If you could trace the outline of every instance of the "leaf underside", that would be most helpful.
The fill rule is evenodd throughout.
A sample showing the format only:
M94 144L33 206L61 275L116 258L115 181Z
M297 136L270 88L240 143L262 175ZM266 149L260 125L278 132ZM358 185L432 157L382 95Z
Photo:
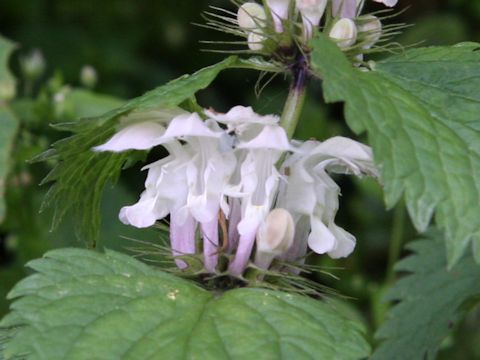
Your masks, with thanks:
M27 354L29 359L195 359L362 359L369 355L369 347L361 333L361 325L342 317L334 307L323 302L298 295L259 289L240 289L219 293L211 293L183 280L161 272L125 255L109 251L104 254L78 249L65 249L50 252L42 259L33 261L28 265L37 272L19 283L11 292L10 298L15 298L11 313L0 322L3 327L22 325L6 345L4 355L7 360L19 354Z
M377 163L382 171L387 206L391 207L404 195L411 218L419 231L425 231L430 223L433 212L437 224L445 233L448 261L450 267L461 258L469 242L473 241L476 260L480 261L480 98L480 58L479 45L471 43L450 47L434 47L414 49L376 64L374 71L363 72L353 67L336 45L320 33L314 41L313 64L314 70L324 81L324 95L327 102L345 101L345 114L348 125L357 133L367 132Z
M462 304L472 297L480 294L480 268L471 256L464 257L448 272L447 267L445 249L442 245L441 233L432 234L432 239L410 243L409 248L414 254L398 263L395 270L411 273L400 280L387 295L387 300L400 302L391 309L387 320L377 333L377 338L384 340L370 359L375 360L434 360L441 343L447 336L451 330L462 318L463 313Z

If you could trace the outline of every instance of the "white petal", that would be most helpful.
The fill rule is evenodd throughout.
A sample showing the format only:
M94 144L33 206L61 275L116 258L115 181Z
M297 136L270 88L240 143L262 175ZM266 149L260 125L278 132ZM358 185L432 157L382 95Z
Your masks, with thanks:
M373 156L371 148L353 140L343 137L334 137L325 141L312 150L308 162L317 164L312 166L319 166L314 170L319 170L319 168L326 169L331 172L349 174L354 174L359 176L363 173L374 177L378 177L378 171L373 161Z
M186 114L175 117L171 122L166 131L163 138L183 138L188 136L199 137L207 137L218 138L222 136L222 132L212 131L207 125L200 117L197 113Z
M161 202L157 201L157 197L144 196L142 195L141 199L135 204L131 206L127 206L122 208L119 215L119 218L124 224L134 226L138 228L144 228L153 226L158 219L165 217L168 213L167 207Z
M398 0L372 0L379 3L383 3L385 5L389 7L394 7L398 2Z
M225 114L217 113L211 110L205 110L205 114L210 118L222 123L229 124L235 124L235 125L247 123L271 124L275 124L279 122L279 117L275 115L267 115L263 116L258 114L253 111L252 107L239 106L235 106L226 113Z
M336 240L335 237L323 222L317 216L311 216L311 232L308 238L308 245L315 253L319 254L323 254L333 250L335 248L335 244Z
M320 144L317 150L334 157L343 157L351 159L370 161L373 157L371 148L365 145L351 139L344 137L339 136L328 139ZM315 153L317 149L312 152Z
M347 232L343 229L332 223L329 228L334 235L336 239L336 243L334 249L328 252L328 254L331 258L336 259L346 257L350 255L353 251L355 247L356 241L355 237L351 234Z
M295 150L290 144L287 136L285 131L282 127L275 125L266 125L257 136L249 141L243 142L238 145L237 148L242 149L274 149L284 151Z
M302 177L295 173L295 169L291 169L291 174L287 179L287 185L284 194L279 200L279 206L281 206L298 213L308 215L312 214L316 206L317 200L314 183L305 181Z
M92 148L96 151L105 151L120 152L133 149L140 150L144 150L149 149L161 143L161 137L165 132L165 128L158 123L150 121L133 124L128 126L118 132L109 140L105 144Z

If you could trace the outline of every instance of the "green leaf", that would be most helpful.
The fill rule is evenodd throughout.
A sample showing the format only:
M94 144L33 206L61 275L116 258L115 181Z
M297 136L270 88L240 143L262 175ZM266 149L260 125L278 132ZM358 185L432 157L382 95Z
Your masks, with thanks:
M363 72L353 67L336 45L320 34L314 41L313 66L315 73L324 80L324 95L327 102L344 101L346 119L350 127L357 133L368 132L369 142L373 145L376 161L382 171L385 188L387 206L392 207L404 193L410 215L418 231L426 231L436 208L436 223L445 231L448 259L451 267L462 255L468 243L473 239L477 260L480 260L480 183L480 97L480 54L477 43L453 47L436 47L416 49L376 64L374 71Z
M391 309L387 320L377 333L377 338L385 340L373 354L371 360L414 360L435 359L439 347L443 339L447 337L452 327L461 320L464 311L462 305L472 297L480 294L480 268L475 262L472 256L465 256L448 272L445 250L440 234L432 234L436 239L425 240L412 243L408 246L415 254L397 263L396 271L412 273L397 282L393 289L387 294L387 300L400 302Z
M191 98L196 92L206 87L213 81L220 71L238 64L236 57L230 57L219 63L203 69L191 75L185 75L151 91L99 117L89 118L74 122L54 126L61 130L71 131L75 134L54 144L52 149L40 156L37 160L54 160L59 162L51 173L47 176L44 182L55 181L45 199L43 208L51 206L55 209L52 227L56 228L64 216L69 210L73 210L74 216L78 220L76 226L76 232L80 238L90 241L94 247L97 238L101 220L99 210L103 189L107 183L115 183L122 168L132 152L116 154L92 152L92 148L103 143L115 133L120 118L132 112L144 112L161 109L173 109L186 100Z
M11 153L15 137L18 127L18 121L11 111L4 105L0 105L0 223L2 222L5 216L6 209L4 196L6 187L7 176L11 165Z
M72 108L71 111L77 118L83 118L95 116L102 114L113 109L121 106L125 102L116 97L95 93L89 90L81 89L73 89L66 94L65 102L67 106Z
M259 289L239 289L222 293L211 293L183 280L161 272L134 259L109 250L104 254L78 249L64 249L51 252L42 259L31 262L29 266L38 272L19 283L11 292L10 298L17 298L12 307L13 311L3 319L0 327L22 325L6 345L5 358L9 359L20 354L27 354L29 359L194 359L340 359L344 360L365 358L369 353L369 347L362 336L359 324L343 317L330 305L304 296Z
M9 69L8 64L11 54L15 48L15 44L1 36L0 37L0 102L12 99L15 95L15 88L16 84L15 79L11 73Z

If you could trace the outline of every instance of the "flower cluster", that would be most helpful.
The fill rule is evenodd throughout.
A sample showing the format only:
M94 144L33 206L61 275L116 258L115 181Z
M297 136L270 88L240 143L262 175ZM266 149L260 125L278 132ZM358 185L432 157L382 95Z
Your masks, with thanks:
M357 57L375 45L382 36L388 37L390 29L383 29L381 20L373 15L362 15L365 0L264 0L265 7L253 1L243 3L239 8L235 18L228 18L222 17L229 25L222 27L225 31L246 37L250 51L266 54L278 54L279 51L289 53L286 49L293 48L299 45L305 47L313 36L315 29L325 32L332 39L337 42L338 46L346 51L353 51ZM396 6L398 0L372 0L390 7ZM237 31L231 24L237 24ZM211 21L210 26L216 23Z
M228 273L240 277L250 263L267 270L275 259L292 262L301 262L309 248L319 254L327 254L333 258L346 257L354 250L355 237L337 226L334 221L338 206L339 187L329 175L334 173L377 176L370 148L347 138L336 137L323 141L290 141L275 115L257 115L250 107L236 106L223 115L207 109L202 115L181 110L147 112L129 114L122 122L122 129L103 145L98 146L93 150L120 152L133 149L144 150L161 145L168 151L169 155L144 167L148 172L144 191L136 204L122 208L119 217L123 223L142 228L153 226L155 222L169 216L171 247L179 268L189 268L189 255L202 254L205 271L211 273L220 272L219 255L228 258Z

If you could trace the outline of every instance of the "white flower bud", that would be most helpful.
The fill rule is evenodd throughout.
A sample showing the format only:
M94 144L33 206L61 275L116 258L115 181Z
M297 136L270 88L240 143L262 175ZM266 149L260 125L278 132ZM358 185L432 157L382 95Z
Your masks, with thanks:
M41 51L36 48L33 52L28 55L21 58L20 63L22 71L25 77L31 80L35 80L39 78L43 73L45 69L45 61L43 55Z
M250 32L248 36L248 47L253 51L261 51L264 47L263 43L266 39L266 37L259 33L255 32Z
M282 22L288 18L289 7L290 5L290 0L265 0L268 6L272 15L275 25L275 29L277 33L283 33L283 26Z
M269 213L262 224L257 231L256 240L256 247L255 264L260 267L267 270L274 258L283 254L292 246L294 237L294 231L295 227L293 219L291 215L287 210L280 208L276 208Z
M346 48L351 46L355 44L357 36L357 29L355 24L352 19L344 18L336 22L330 31L329 36L333 39L337 41L337 45L341 48Z
M266 18L266 14L264 8L260 5L256 3L251 2L247 2L242 5L238 10L237 15L238 25L242 28L247 30L252 29L259 28L265 22Z
M98 79L97 74L95 68L89 65L86 65L82 67L80 75L80 80L81 82L85 87L92 88L96 85Z
M364 43L363 47L366 49L370 48L380 39L382 32L382 25L380 20L376 16L370 15L364 15L366 16L359 17L356 22L357 26L358 36L362 38L362 43Z
M305 38L308 39L312 37L313 33L313 28L319 25L321 19L324 13L327 4L327 0L296 0L296 7L301 13L304 26L304 30Z

